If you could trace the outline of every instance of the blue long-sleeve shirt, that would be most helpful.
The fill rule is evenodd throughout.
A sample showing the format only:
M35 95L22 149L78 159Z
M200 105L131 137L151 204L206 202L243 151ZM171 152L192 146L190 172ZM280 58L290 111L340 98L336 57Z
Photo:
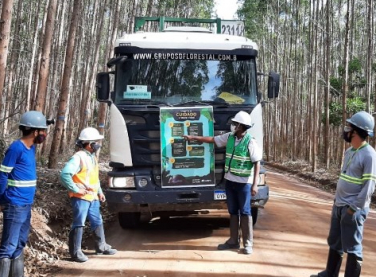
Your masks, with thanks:
M36 182L37 176L36 171L35 148L33 144L29 149L19 140L15 140L9 147L6 152L0 168L0 203L3 204L8 203L16 205L24 205L33 203L36 189Z

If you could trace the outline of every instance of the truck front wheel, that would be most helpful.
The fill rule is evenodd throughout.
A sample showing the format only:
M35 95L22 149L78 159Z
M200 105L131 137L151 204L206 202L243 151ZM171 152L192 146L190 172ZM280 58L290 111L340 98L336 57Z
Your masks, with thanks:
M118 218L120 226L124 229L132 229L137 228L140 224L140 218L141 214L138 212L119 212L118 214Z
M253 225L255 225L257 221L258 215L258 208L256 207L251 207L251 211L253 223Z

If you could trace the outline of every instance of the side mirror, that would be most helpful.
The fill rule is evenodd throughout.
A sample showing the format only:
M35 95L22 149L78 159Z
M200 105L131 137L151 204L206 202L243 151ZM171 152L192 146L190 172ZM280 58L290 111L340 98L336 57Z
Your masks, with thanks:
M96 93L97 93L96 97L99 102L108 102L109 100L110 86L110 82L109 73L105 72L102 72L97 74L96 85Z
M268 85L268 97L269 99L273 98L277 98L279 93L280 77L280 75L272 71L269 72Z

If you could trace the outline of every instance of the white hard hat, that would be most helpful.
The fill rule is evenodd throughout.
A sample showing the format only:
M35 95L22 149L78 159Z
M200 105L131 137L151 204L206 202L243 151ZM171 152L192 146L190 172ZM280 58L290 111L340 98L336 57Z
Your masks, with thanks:
M100 140L104 138L104 136L99 133L98 130L92 127L88 127L84 129L83 129L80 134L78 139L82 141L91 141Z
M252 126L251 119L251 115L244 111L239 111L232 120L233 122L237 122L244 125L248 126Z

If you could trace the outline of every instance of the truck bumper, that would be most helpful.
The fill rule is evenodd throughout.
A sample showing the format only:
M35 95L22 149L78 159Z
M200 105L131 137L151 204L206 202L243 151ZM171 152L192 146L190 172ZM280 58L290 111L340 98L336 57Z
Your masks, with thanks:
M105 192L107 200L108 206L111 212L145 212L168 211L192 211L204 209L227 209L226 200L214 200L214 194L217 190L210 187L206 188L192 189L168 189L149 191L145 191L114 189L109 189ZM252 207L263 208L269 199L269 187L265 185L263 186L259 186L257 195L251 199L251 203Z

